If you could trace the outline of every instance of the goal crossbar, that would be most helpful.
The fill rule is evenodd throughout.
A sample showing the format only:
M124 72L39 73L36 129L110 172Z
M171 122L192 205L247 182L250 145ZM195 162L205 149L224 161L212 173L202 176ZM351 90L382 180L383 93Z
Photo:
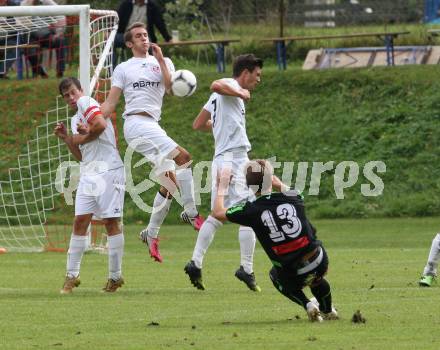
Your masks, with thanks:
M96 78L94 76L90 82L90 34L89 27L91 14L103 16L108 15L114 15L115 11L105 10L91 10L89 5L58 5L54 6L20 6L0 7L0 16L9 17L40 16L50 16L73 15L79 16L79 41L80 56L79 67L80 65L79 77L83 90L86 95L90 95L96 82ZM110 46L116 34L114 29L113 30L108 41L110 41ZM99 70L94 73L99 76L100 71ZM5 31L6 30L0 27L0 32Z
M47 6L41 5L43 6L11 6L5 7L1 9L1 14L5 16L48 16L71 15L79 15L83 12L86 12L90 11L90 5L65 5Z

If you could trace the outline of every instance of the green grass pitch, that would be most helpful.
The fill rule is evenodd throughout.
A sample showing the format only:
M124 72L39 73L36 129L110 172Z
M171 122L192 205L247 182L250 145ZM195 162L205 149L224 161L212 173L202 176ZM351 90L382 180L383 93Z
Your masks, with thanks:
M334 301L342 320L316 324L309 323L303 310L285 298L274 289L268 277L270 263L258 243L255 259L255 269L257 280L263 289L261 293L251 292L233 276L239 264L237 225L226 225L219 231L206 257L203 273L207 291L199 291L192 287L183 271L184 264L190 259L197 234L186 226L163 226L161 248L164 260L162 264L155 263L148 257L145 247L137 238L140 226L125 227L126 249L123 266L126 283L117 293L109 295L99 292L106 280L107 256L94 253L86 254L83 260L81 276L82 284L72 295L63 296L59 294L65 271L65 253L0 254L0 349L235 349L438 349L437 333L440 325L440 314L438 310L440 295L438 286L422 289L417 284L433 237L440 227L440 218L417 219L319 220L314 222L329 254L330 266L328 278L332 285ZM363 324L352 324L350 320L355 310L360 310L367 321Z

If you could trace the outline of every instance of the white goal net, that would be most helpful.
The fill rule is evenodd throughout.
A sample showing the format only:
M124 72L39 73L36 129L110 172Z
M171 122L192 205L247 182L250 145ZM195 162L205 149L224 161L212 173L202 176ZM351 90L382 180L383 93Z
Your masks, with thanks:
M117 28L118 18L116 12L92 10L86 5L70 6L0 7L0 75L9 76L9 80L1 79L2 95L0 102L6 109L6 120L15 122L17 129L0 126L0 130L5 138L4 149L0 151L0 161L9 169L0 171L0 247L12 251L65 250L69 238L74 214L72 203L71 192L60 194L59 188L71 188L75 182L75 167L59 167L74 161L66 146L53 135L53 130L57 122L64 122L68 127L71 113L58 94L57 85L61 76L79 76L84 92L93 96L102 103L109 89L112 70L112 47ZM47 45L38 40L37 32L50 33L46 38L51 44ZM49 107L45 113L35 112L33 103ZM49 56L56 62L44 62L41 57L43 51L49 51ZM34 100L33 96L43 96L46 101ZM29 59L36 49L38 58ZM16 80L16 76L26 78L21 81ZM32 60L38 67L32 67Z

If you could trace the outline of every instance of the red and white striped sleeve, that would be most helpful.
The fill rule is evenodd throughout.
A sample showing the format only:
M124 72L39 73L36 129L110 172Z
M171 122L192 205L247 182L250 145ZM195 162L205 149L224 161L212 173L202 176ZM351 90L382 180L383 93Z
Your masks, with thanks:
M102 117L102 112L101 112L99 103L95 100L92 98L88 96L83 96L77 101L78 111L88 123L92 123L90 122L96 117L101 115Z

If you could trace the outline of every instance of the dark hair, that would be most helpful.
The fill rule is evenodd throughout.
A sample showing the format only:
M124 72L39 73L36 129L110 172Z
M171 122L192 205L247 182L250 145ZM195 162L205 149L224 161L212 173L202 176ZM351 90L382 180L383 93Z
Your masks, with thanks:
M234 59L233 68L233 76L234 78L239 77L244 70L248 70L249 72L253 72L256 67L264 68L263 67L263 60L259 58L258 58L253 54L244 54L238 56Z
M73 77L68 77L66 78L65 78L60 82L58 88L59 88L59 92L62 96L63 94L63 92L67 90L71 85L75 85L76 86L78 90L82 90L81 84L79 80L77 78Z
M142 28L146 29L146 26L141 22L135 22L127 28L124 34L124 42L131 42L133 37L131 30L135 28Z
M269 192L272 183L273 167L268 161L260 159L248 161L245 168L246 182L248 187L252 188L255 193L259 193L260 192L264 193Z

